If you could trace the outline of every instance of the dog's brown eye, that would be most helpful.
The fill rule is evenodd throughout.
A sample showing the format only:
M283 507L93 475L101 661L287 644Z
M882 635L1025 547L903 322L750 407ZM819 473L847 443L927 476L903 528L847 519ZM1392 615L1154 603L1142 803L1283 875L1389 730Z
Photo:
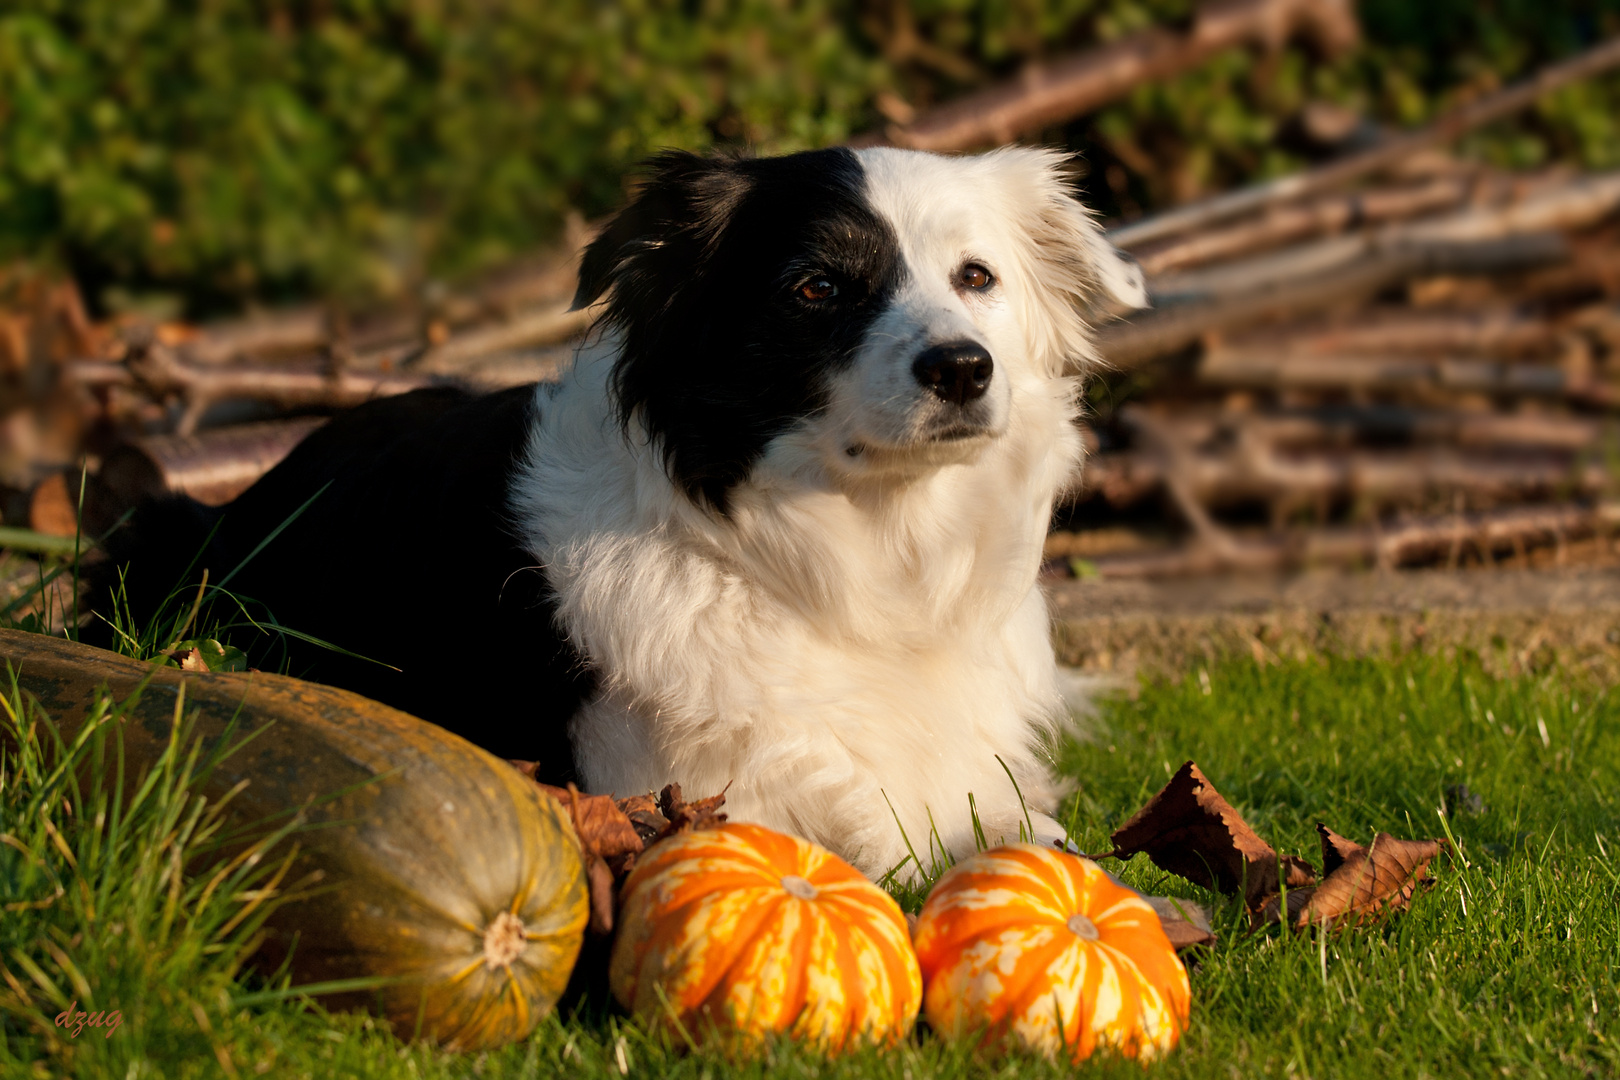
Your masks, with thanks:
M994 280L989 271L981 265L969 263L961 270L960 279L962 285L972 290L982 290L990 286Z
M800 286L798 292L803 299L810 302L819 303L829 300L838 295L838 289L835 283L825 278L817 278L809 281Z

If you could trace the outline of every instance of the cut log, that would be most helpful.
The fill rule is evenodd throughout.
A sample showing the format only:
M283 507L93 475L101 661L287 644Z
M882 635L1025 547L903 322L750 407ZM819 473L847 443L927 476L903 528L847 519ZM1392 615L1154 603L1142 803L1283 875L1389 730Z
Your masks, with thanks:
M1620 227L1610 226L1571 239L1572 257L1566 264L1547 267L1524 274L1521 278L1503 283L1485 302L1521 302L1539 300L1562 302L1576 301L1583 302L1597 298L1620 299Z
M78 533L79 511L79 475L58 471L47 476L34 486L28 498L28 527L37 533L53 537L73 537Z
M1133 252L1146 273L1155 275L1245 255L1314 237L1329 235L1373 223L1387 223L1454 208L1469 196L1471 185L1463 176L1437 178L1422 185L1327 196L1305 204L1271 206L1256 220L1225 228L1190 233L1154 246L1145 246Z
M1567 231L1588 228L1613 215L1620 206L1620 170L1583 176L1562 184L1543 187L1505 206L1472 208L1459 213L1415 222L1400 227L1394 235L1413 241L1476 241L1531 234L1550 230Z
M215 429L191 436L167 435L153 436L118 445L104 456L100 470L86 479L82 508L83 527L80 531L80 474L76 471L56 472L44 478L28 494L29 527L42 535L57 537L100 536L118 524L126 512L151 497L181 493L207 505L224 505L246 490L326 420L317 416Z
M164 494L182 494L208 505L223 505L238 496L284 458L302 440L327 421L322 417L310 417L206 430L197 434L151 436L118 446L105 456L97 479L121 507L134 506L146 497Z
M373 399L447 382L444 378L430 375L366 372L305 366L232 364L206 367L180 359L171 348L155 342L133 345L124 362L78 361L69 367L70 378L84 386L137 386L158 401L177 397L186 405L175 434L190 436L203 412L217 402L232 400L261 400L286 408L345 408Z
M1620 171L1581 178L1534 191L1521 200L1499 206L1472 208L1452 214L1362 231L1357 234L1308 243L1239 261L1150 279L1148 287L1156 302L1176 304L1251 296L1299 281L1303 277L1333 273L1373 254L1434 252L1446 269L1417 268L1422 273L1493 273L1516 269L1512 259L1521 249L1532 253L1552 235L1594 226L1620 208ZM1474 245L1476 267L1456 258L1467 249L1457 245Z
M1615 422L1588 417L1549 413L1519 413L1509 414L1424 410L1401 406L1360 406L1303 413L1246 416L1231 425L1271 446L1340 446L1369 441L1451 445L1462 448L1508 450L1553 450L1568 453L1600 450L1604 438L1618 430Z
M177 353L189 362L205 366L217 366L247 357L275 353L306 353L321 350L331 340L331 321L326 311L318 307L303 307L211 325L205 330L187 334L184 341L175 345Z
M1560 233L1547 232L1474 241L1449 240L1376 242L1356 237L1327 242L1345 249L1330 253L1326 268L1311 272L1273 260L1265 271L1266 281L1256 284L1257 273L1242 279L1235 267L1230 292L1223 285L1219 294L1168 305L1131 320L1104 326L1097 333L1097 351L1112 368L1128 368L1180 350L1211 334L1268 321L1359 304L1391 285L1419 277L1452 273L1489 274L1562 262L1569 248Z
M1330 453L1279 453L1268 451L1186 454L1168 469L1159 456L1142 450L1101 454L1087 462L1077 494L1098 493L1115 506L1127 506L1169 489L1173 479L1200 507L1215 508L1243 503L1355 499L1381 503L1426 503L1458 492L1487 501L1515 501L1559 495L1598 495L1612 486L1615 478L1600 462L1575 463L1566 454L1518 454L1510 458L1438 448L1424 451L1358 451Z
M1127 321L1104 327L1098 333L1099 352L1112 365L1125 367L1180 350L1209 334L1283 317L1360 303L1385 287L1415 278L1453 274L1489 274L1523 270L1566 260L1571 251L1561 231L1593 226L1620 208L1620 173L1607 173L1542 190L1522 202L1509 206L1461 213L1308 244L1237 263L1150 281L1150 289L1163 307Z
M1433 357L1392 355L1385 353L1348 354L1296 353L1216 345L1207 351L1197 367L1199 381L1215 386L1326 391L1440 392L1556 398L1602 408L1620 402L1620 390L1585 373L1547 364L1515 363L1471 357Z
M1368 354L1431 355L1436 354L1473 355L1520 359L1557 357L1562 337L1571 331L1548 319L1497 307L1479 310L1429 311L1386 305L1361 309L1350 319L1272 327L1251 333L1223 337L1223 344L1239 350L1285 352L1296 355Z
M1620 507L1608 503L1591 506L1563 504L1419 518L1376 526L1317 529L1295 535L1236 539L1226 553L1195 545L1172 550L1100 556L1090 562L1098 575L1107 578L1168 578L1233 571L1273 571L1322 566L1378 566L1393 568L1452 558L1461 550L1474 550L1492 555L1613 532L1620 524Z
M442 344L431 347L405 365L410 371L424 373L456 374L473 360L497 354L561 343L584 332L598 313L594 307L573 311L566 302L524 313L505 322L470 329L452 336Z
M322 361L332 352L346 353L351 365L363 369L378 368L436 351L433 340L425 340L425 322L453 338L503 329L522 346L551 343L578 333L577 320L556 320L557 311L567 306L575 289L578 252L594 235L596 226L571 221L558 249L515 263L461 291L431 302L408 302L355 319L317 305L293 307L197 327L176 323L139 327L133 332L143 340L152 335L184 361L204 367L264 359ZM482 355L487 349L473 343L468 355ZM493 338L495 350L515 347ZM483 326L493 320L506 326Z

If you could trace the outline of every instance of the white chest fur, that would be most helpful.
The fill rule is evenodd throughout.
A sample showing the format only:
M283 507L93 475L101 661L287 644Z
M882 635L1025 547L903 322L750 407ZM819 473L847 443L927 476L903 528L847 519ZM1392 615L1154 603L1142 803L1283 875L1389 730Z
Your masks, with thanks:
M625 437L605 405L607 352L586 352L559 393L542 399L525 466L514 486L514 512L559 596L561 620L574 643L598 669L601 691L573 720L577 764L590 791L629 795L679 781L688 793L706 795L725 788L733 817L788 831L830 847L875 876L902 862L909 841L926 863L929 838L956 852L973 850L970 792L988 838L1016 838L1024 814L1006 770L1016 777L1042 837L1062 832L1039 812L1056 796L1037 746L1060 712L1046 605L1034 581L1053 496L1080 456L1063 379L1021 395L1023 415L977 459L879 490L842 490L789 435L775 441L725 519L692 504L671 485L654 450Z

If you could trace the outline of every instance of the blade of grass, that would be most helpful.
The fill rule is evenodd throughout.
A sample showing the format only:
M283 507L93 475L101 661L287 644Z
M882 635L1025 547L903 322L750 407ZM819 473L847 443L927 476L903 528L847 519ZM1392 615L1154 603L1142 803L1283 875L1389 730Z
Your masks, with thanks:
M996 754L995 758L1006 773L1013 786L1021 807L1028 830L1028 842L1034 842L1035 835L1028 808L1016 779L1005 762L1000 756Z
M88 459L84 458L81 464L81 477L75 511L75 525L74 548L71 556L72 572L72 616L65 629L68 640L77 640L79 617L80 570L81 550L83 535L83 507L88 475Z
M302 504L272 530L228 573L220 581L218 587L223 590L235 576L239 573L261 552L292 524L330 487L332 482L328 481Z
M80 545L79 539L51 535L16 526L0 526L0 548L40 554L65 556L78 552Z

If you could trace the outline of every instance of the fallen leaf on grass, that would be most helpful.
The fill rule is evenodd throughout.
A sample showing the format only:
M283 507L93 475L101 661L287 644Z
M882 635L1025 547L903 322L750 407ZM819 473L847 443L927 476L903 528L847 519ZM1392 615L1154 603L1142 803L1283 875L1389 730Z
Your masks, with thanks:
M1143 897L1159 916L1161 925L1172 946L1178 951L1195 946L1212 946L1216 941L1207 912L1199 905L1186 899L1151 896Z
M1323 854L1323 865L1322 872L1325 878L1329 877L1346 863L1366 851L1359 844L1334 832L1324 824L1319 822L1316 827L1318 832Z
M1305 887L1316 881L1313 867L1294 856L1281 856L1252 830L1231 805L1216 790L1195 763L1189 760L1141 810L1110 836L1116 848L1105 856L1125 859L1144 851L1159 868L1224 893L1242 892L1251 909L1279 890L1279 871L1285 874L1288 889Z
M1323 824L1317 824L1323 848L1324 876L1320 885L1287 893L1285 917L1283 896L1270 896L1259 913L1263 922L1287 922L1295 926L1343 924L1356 924L1407 906L1417 887L1430 880L1426 872L1429 863L1446 844L1439 840L1414 841L1398 839L1387 833L1378 833L1370 846L1364 847L1337 834Z
M1117 886L1136 894L1153 908L1167 937L1178 952L1193 946L1211 946L1217 938L1212 929L1209 912L1199 904L1187 899L1148 895L1134 888L1112 873L1104 870L1105 875Z

